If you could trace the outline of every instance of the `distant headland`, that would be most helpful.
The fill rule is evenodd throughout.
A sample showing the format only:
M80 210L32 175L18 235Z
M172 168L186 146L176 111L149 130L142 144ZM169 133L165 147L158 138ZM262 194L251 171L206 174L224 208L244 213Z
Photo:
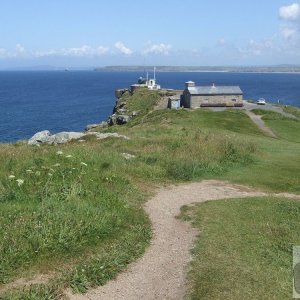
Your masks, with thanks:
M162 72L232 72L267 73L300 73L300 65L282 64L284 65L264 66L157 66L157 71ZM100 71L104 72L105 71L109 72L114 71L125 71L140 72L146 70L152 70L153 66L143 66L135 65L121 66L115 65L117 66L112 66L98 67L93 70L96 71Z

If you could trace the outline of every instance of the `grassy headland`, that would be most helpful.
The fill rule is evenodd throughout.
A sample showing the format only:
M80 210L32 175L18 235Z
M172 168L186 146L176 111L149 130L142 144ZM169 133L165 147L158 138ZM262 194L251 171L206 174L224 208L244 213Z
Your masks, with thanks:
M228 110L223 112L214 112L207 110L151 110L161 97L157 91L139 90L132 95L125 95L129 111L137 111L139 115L126 125L97 129L103 132L116 132L128 136L128 140L111 138L100 141L91 136L84 143L74 142L59 146L48 146L34 147L20 143L0 146L0 287L19 278L50 271L57 275L45 285L35 285L20 291L9 291L3 297L9 299L53 299L59 296L62 289L69 286L76 292L83 292L91 286L102 284L113 277L144 251L152 236L149 221L141 206L157 185L211 178L219 178L256 187L268 191L300 193L300 144L298 140L300 122L279 118L267 124L278 133L279 139L267 137L255 126L243 111ZM123 153L134 155L133 159L125 159Z

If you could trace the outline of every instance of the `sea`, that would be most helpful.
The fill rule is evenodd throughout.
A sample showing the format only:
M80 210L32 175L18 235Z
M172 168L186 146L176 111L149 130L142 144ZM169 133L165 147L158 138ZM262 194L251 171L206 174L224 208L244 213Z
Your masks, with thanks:
M53 133L64 131L83 131L86 125L105 121L112 112L116 100L114 90L120 88L127 88L145 74L138 72L109 72L87 71L0 71L0 142L13 142L28 139L38 131L47 130ZM254 100L264 98L269 102L291 105L300 107L300 73L242 73L220 72L156 72L157 83L163 88L172 89L184 89L184 83L189 80L195 81L197 85L239 85L243 92L245 99Z

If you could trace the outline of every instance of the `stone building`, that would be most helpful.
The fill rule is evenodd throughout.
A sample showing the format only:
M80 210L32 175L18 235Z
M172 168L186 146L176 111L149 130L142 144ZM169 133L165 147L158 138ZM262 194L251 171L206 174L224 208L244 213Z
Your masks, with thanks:
M239 86L217 86L214 84L211 86L196 86L194 81L189 81L185 83L186 87L183 92L182 99L182 105L187 108L212 107L243 107L243 93Z

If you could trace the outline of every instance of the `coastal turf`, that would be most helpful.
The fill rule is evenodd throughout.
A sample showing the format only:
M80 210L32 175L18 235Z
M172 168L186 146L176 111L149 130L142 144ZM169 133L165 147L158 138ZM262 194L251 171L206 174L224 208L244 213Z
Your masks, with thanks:
M231 199L201 203L195 206L182 208L181 217L192 222L195 227L201 232L193 250L193 260L189 274L189 291L186 299L290 299L293 291L292 266L292 257L293 245L299 245L300 241L299 229L300 207L300 201L285 198L261 197L259 198Z
M279 118L267 124L279 133L277 139L265 136L251 121L243 111L228 110L223 112L214 112L207 110L167 110L151 111L159 99L157 92L139 91L132 98L126 95L130 110L138 112L138 116L127 125L98 129L104 132L117 132L126 136L130 139L115 139L97 140L91 136L82 143L75 141L65 145L33 147L20 143L12 145L0 145L0 268L0 294L3 299L55 299L65 288L70 287L76 292L83 293L90 287L102 284L113 278L132 261L142 255L151 238L151 227L142 207L157 185L205 179L223 179L268 191L300 193L300 143L296 141L300 127L298 122L291 123L290 130L285 129L287 120ZM47 283L34 285L17 290L11 290L1 293L5 285L21 277L27 277L41 273L57 274ZM132 159L124 159L124 153L135 155ZM147 102L146 108L138 102Z

